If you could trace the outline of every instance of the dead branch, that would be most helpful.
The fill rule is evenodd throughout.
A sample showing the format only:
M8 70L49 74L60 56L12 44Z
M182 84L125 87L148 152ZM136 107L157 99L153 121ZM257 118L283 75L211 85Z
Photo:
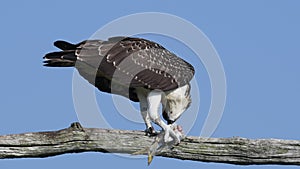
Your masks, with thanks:
M132 154L133 153L149 147L153 140L153 138L147 136L141 131L116 130L108 129L84 128L78 123L74 123L68 128L57 131L40 132L8 135L0 136L0 159L13 158L37 158L46 157L69 153L91 152L118 153ZM236 164L242 165L263 164L294 165L300 165L300 141L296 140L264 139L249 139L236 137L232 138L202 138L188 136L179 145L174 147L172 150L168 149L162 151L158 156L187 160Z

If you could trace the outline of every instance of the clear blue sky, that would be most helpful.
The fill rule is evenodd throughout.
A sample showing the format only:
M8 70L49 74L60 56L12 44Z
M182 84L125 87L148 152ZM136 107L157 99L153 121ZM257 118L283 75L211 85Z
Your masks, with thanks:
M251 138L265 138L300 139L300 109L299 105L300 95L300 52L299 47L300 31L300 2L295 0L284 1L268 0L263 1L259 0L243 1L236 0L218 1L187 1L175 2L170 0L158 1L160 0L144 1L137 0L127 1L65 1L54 0L45 2L41 1L11 1L1 2L0 10L1 26L0 32L1 42L1 60L0 75L1 79L0 96L0 135L18 133L61 129L68 126L71 122L78 121L74 108L72 97L72 84L73 68L55 69L43 68L42 63L42 58L45 53L55 50L51 43L58 39L63 39L73 42L78 42L89 37L101 27L113 20L126 15L141 12L160 12L169 13L188 20L204 32L212 42L218 52L224 66L227 79L227 100L225 110L220 123L212 137L230 137L237 136ZM96 153L83 153L81 154L70 154L42 159L26 159L0 160L0 168L70 168L77 169L85 167L96 168L110 167L115 168L187 168L245 168L241 166L185 161L156 157L150 167L146 167L146 159L131 159L108 154ZM204 68L197 65L196 81L200 81L201 95L200 113L193 128L189 134L198 135L209 107L210 98L209 91L209 80ZM143 125L129 123L115 112L115 109L108 107L101 111L108 113L104 115L115 128L144 130ZM185 47L175 42L165 40L161 37L152 35L148 37L161 43L173 52L184 55L184 59L196 64L194 59L185 55ZM293 166L249 166L248 169L275 168L296 168ZM97 91L97 99L100 103L110 97Z

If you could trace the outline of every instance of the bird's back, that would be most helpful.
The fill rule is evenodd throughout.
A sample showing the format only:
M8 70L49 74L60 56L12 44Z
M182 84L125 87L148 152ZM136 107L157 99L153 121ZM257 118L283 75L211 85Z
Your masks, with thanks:
M54 45L63 50L58 52L52 52L45 55L45 66L58 67L75 66L83 77L98 88L100 90L105 92L119 94L129 98L134 101L138 101L135 93L134 92L136 88L143 88L151 90L156 89L165 91L169 91L188 84L194 74L194 69L192 65L170 52L160 45L154 42L145 39L124 37L114 37L107 40L108 41L96 40L87 40L77 44L73 44L63 41L56 41Z

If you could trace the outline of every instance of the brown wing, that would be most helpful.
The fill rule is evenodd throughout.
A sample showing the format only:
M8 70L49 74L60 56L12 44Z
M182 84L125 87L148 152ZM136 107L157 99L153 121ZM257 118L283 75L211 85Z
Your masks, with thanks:
M194 74L194 69L191 64L188 63L167 50L159 44L143 39L137 38L115 37L104 41L90 40L82 42L75 54L78 56L78 60L98 69L98 73L110 79L119 84L132 87L132 88L141 87L152 89L159 89L165 91L174 89L189 83Z

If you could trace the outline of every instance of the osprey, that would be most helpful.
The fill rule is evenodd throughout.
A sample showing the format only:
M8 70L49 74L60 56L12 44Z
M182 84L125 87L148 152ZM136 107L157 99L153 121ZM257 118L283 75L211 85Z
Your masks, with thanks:
M163 129L165 142L172 140L179 143L183 135L182 135L180 127L174 127L175 122L189 106L191 102L190 89L190 81L194 74L194 70L193 66L169 51L162 46L154 42L142 38L124 37L113 37L106 40L89 40L83 41L77 44L73 44L63 41L54 41L54 45L63 51L47 53L44 57L44 66L53 67L75 67L81 76L100 90L100 91L119 95L126 97L135 102L140 102L140 110L146 126L146 133L152 135L156 133L152 125L152 121ZM162 115L167 124L160 118L159 111L160 104L162 104Z

